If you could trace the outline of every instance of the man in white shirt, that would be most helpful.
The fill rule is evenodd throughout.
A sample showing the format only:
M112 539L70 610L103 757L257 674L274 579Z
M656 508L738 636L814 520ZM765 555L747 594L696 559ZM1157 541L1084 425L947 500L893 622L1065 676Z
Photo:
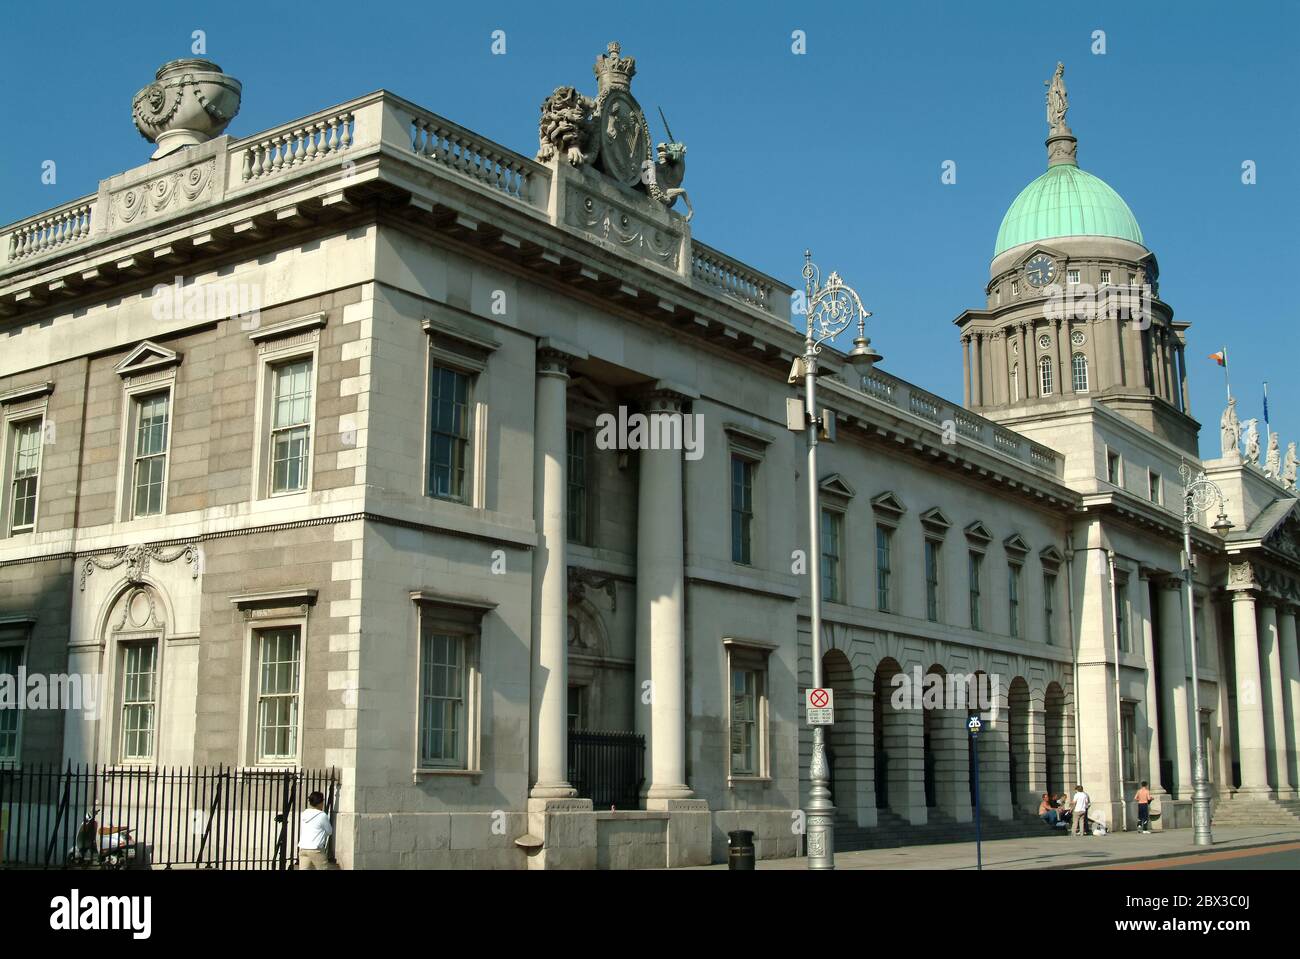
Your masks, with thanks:
M1072 800L1073 813L1072 818L1073 825L1072 836L1086 835L1087 812L1090 805L1090 798L1081 785L1077 785Z
M327 855L328 842L333 832L329 817L323 810L324 796L320 791L314 791L308 797L308 808L302 812L298 854L299 862L299 870L324 870L328 868Z

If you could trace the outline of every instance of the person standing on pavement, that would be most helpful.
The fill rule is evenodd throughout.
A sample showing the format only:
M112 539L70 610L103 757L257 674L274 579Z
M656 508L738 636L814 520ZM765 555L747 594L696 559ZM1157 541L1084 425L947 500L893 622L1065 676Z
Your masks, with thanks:
M1134 800L1137 804L1138 818L1138 833L1151 833L1149 814L1152 797L1147 781L1143 781L1134 796Z
M1073 825L1072 836L1086 835L1087 812L1090 805L1090 798L1081 785L1077 785L1072 801L1073 809Z
M298 870L324 870L328 868L327 853L328 844L333 831L329 816L323 809L324 795L319 791L314 791L307 797L308 807L302 812L298 855L299 859Z

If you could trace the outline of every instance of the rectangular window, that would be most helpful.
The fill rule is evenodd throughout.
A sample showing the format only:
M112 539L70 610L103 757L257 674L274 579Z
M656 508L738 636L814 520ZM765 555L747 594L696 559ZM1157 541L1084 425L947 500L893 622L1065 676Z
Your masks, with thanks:
M889 612L891 608L891 584L890 580L892 564L891 554L892 542L892 530L888 527L877 524L876 529L876 580L878 609L882 612Z
M1122 702L1121 707L1121 737L1123 748L1123 778L1126 783L1132 783L1138 781L1138 772L1139 764L1137 730L1135 704L1130 702Z
M123 649L122 714L122 738L121 757L124 762L143 762L153 759L155 737L157 646L155 642L127 644Z
M755 462L733 452L731 459L731 529L733 562L749 565L752 561L753 481Z
M732 668L731 731L731 774L736 775L758 775L758 721L759 717L758 702L758 672L754 669Z
M1115 628L1120 650L1124 652L1130 652L1130 641L1128 611L1128 584L1126 580L1117 580L1115 586Z
M1067 281L1069 285L1078 285L1080 281L1080 271L1078 270L1072 269L1067 271Z
M1108 450L1107 455L1107 481L1113 485L1117 486L1121 486L1121 479L1120 468L1121 464L1119 454Z
M21 715L16 703L8 705L0 705L0 766L16 763L18 759L19 739L19 720ZM0 646L0 677L10 677L11 689L18 690L18 673L23 661L23 647L19 645Z
M1012 637L1019 638L1023 632L1020 594L1021 580L1021 565L1010 563L1008 581L1009 631Z
M445 367L435 366L431 370L430 394L429 495L438 498L459 501L465 500L466 480L466 459L470 432L469 415L469 375Z
M1204 615L1204 605L1197 601L1194 606L1194 624L1196 633L1195 640L1199 666L1203 668L1209 665L1205 660L1206 641Z
M259 686L257 708L257 748L259 761L294 761L297 757L299 718L299 694L301 635L299 627L261 631L258 635Z
M421 764L431 766L464 766L466 758L466 639L464 635L443 632L429 626L422 629L420 690L421 705L419 735Z
M828 509L823 509L822 514L821 547L821 574L823 599L832 602L842 602L842 580L840 567L841 549L842 513Z
M168 439L169 395L166 391L136 398L135 403L135 430L132 472L132 515L137 518L162 513Z
M926 610L927 618L933 622L938 622L940 613L939 592L940 583L939 578L939 563L940 545L938 541L926 539L924 549L926 596Z
M270 444L271 452L271 470L270 493L275 494L297 492L307 488L310 449L312 378L312 358L306 357L276 366L273 371L272 427Z
M1148 486L1149 498L1152 503L1158 504L1162 504L1162 487L1160 474L1149 470L1149 477Z
M567 720L569 732L580 731L587 729L586 718L586 687L580 686L569 686L567 696Z
M42 423L39 418L16 423L13 428L12 493L12 513L11 532L29 531L34 528L36 517Z
M1055 632L1054 611L1057 577L1055 573L1045 573L1043 579L1043 604L1045 639L1047 645L1053 645L1055 641Z
M972 629L978 630L982 629L981 585L983 555L972 550L969 554L968 570L969 574L969 605L970 625Z
M567 468L566 472L567 496L567 537L569 541L581 544L586 543L588 524L587 495L587 434L585 430L569 428L567 432Z
M1108 285L1111 281L1111 271L1108 269L1102 269L1100 272L1100 281L1101 285Z

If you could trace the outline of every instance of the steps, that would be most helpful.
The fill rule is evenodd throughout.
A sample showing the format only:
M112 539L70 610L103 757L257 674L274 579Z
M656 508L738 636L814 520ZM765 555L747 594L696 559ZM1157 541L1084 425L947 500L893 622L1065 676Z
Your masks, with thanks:
M973 822L960 823L936 808L930 808L926 825L912 825L891 810L877 810L877 827L864 828L837 814L835 825L835 848L837 852L973 841L976 835ZM981 840L989 840L1065 835L1068 829L1050 829L1035 815L1027 811L1016 811L1014 819L1000 820L986 814L981 817Z
M1300 826L1300 799L1279 800L1262 797L1237 795L1231 798L1218 800L1213 804L1213 825L1231 825L1238 826L1271 825Z

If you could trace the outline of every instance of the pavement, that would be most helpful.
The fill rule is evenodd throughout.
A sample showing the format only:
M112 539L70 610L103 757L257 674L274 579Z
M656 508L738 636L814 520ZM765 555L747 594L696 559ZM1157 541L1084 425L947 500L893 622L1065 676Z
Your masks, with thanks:
M1135 832L1110 833L1104 836L1069 836L1050 833L1041 837L987 841L982 843L982 860L984 869L1029 870L1107 868L1159 859L1184 859L1191 854L1220 853L1286 843L1300 843L1300 828L1264 825L1215 828L1213 847L1194 846L1192 828L1142 834ZM927 845L837 853L835 859L836 870L976 870L976 843L972 842ZM806 857L758 860L756 869L807 870ZM1219 868L1214 861L1225 857L1215 856L1205 862L1205 868ZM694 868L727 869L726 863Z

